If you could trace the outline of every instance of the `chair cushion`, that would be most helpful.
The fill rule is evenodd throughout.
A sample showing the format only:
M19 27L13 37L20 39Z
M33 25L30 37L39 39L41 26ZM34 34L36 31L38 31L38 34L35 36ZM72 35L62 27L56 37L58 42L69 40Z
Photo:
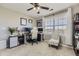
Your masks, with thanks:
M54 31L52 34L52 35L51 39L50 39L48 44L58 46L60 41L60 38L59 31Z
M32 35L32 39L36 39L37 37L37 29L32 29L31 31Z
M51 39L49 40L49 44L58 46L59 40Z
M51 39L48 41L50 42L54 43L52 42L59 43L59 40Z

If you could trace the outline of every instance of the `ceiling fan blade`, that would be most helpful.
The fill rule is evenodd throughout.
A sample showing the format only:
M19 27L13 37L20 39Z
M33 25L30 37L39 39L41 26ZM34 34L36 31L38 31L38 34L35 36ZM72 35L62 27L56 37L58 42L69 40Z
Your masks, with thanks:
M40 4L38 3L29 3L34 6L38 6Z
M33 7L28 9L26 10L29 11L33 9Z
M32 5L35 3L30 3Z
M48 10L50 9L48 7L40 6L40 8Z

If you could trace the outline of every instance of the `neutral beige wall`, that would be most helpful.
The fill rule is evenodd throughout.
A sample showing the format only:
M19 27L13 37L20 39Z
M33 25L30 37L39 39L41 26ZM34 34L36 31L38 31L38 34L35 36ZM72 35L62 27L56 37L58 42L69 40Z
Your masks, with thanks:
M72 7L73 11L72 13L75 14L75 13L79 13L79 4L76 5Z
M21 13L19 13L15 11L10 10L6 8L0 6L0 49L6 48L6 44L8 44L6 42L8 38L9 34L8 29L8 27L19 27L20 25L20 17L27 18L28 19L32 19L33 21L32 27L33 26L35 26L35 19L25 15Z
M67 20L68 25L67 23L67 29L65 33L66 38L65 43L69 45L72 45L72 9L70 8L68 8L67 16L68 22Z
M19 20L20 22L20 17L28 18L29 20L29 18L34 20L34 19L23 14L10 10L6 8L0 7L0 26L19 26L20 24ZM33 24L34 26L34 23Z

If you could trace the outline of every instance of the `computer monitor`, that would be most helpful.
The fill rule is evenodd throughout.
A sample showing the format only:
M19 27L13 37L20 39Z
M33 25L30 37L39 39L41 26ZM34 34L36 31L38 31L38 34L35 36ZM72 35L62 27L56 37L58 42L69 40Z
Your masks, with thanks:
M28 30L29 34L31 32L31 28L24 28L24 31L27 32Z

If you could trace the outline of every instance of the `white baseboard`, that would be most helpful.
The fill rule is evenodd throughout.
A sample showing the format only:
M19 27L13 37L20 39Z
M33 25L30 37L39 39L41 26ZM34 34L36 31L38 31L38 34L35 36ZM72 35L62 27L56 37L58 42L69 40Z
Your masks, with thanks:
M70 48L74 49L73 48L73 46L71 45L66 44L62 44L62 46Z

